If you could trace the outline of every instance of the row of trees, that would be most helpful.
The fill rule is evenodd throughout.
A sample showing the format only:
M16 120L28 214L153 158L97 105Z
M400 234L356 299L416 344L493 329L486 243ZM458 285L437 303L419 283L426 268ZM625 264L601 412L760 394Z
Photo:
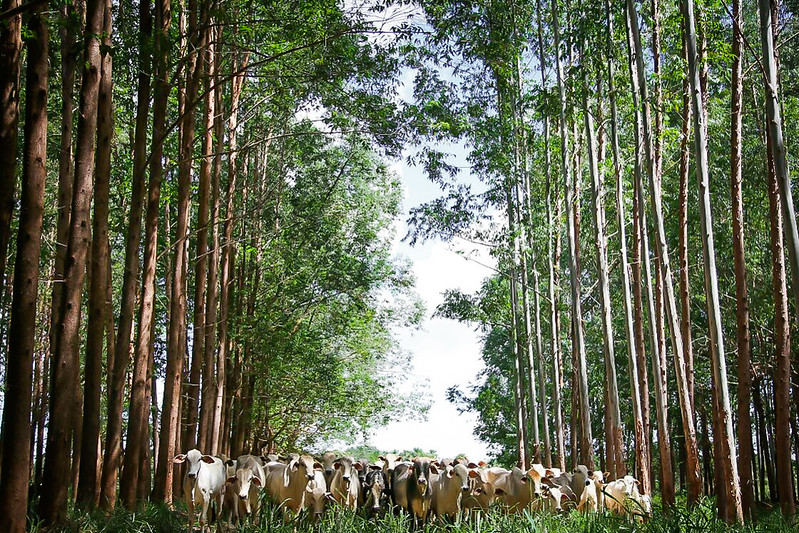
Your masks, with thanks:
M133 510L144 499L169 502L181 487L171 457L195 446L207 453L237 455L245 451L296 450L328 438L348 438L415 405L393 390L404 374L391 371L404 358L391 333L393 326L413 327L422 315L407 265L391 256L393 225L400 212L401 187L382 159L400 151L398 111L390 96L399 62L367 11L346 10L335 2L260 2L86 0L55 3L2 1L0 165L0 284L4 373L0 530L25 531L28 507L47 527L63 523L69 497L85 507L122 505Z
M634 472L648 494L657 480L665 507L674 506L677 476L691 506L704 494L715 492L720 516L731 523L754 517L756 499L778 500L784 514L794 515L799 444L797 367L791 365L791 304L799 307L799 251L786 144L796 109L794 62L795 5L763 0L757 5L686 0L677 4L550 1L425 3L428 32L415 51L420 118L417 127L431 140L456 140L468 148L471 171L486 183L484 194L458 185L457 169L442 152L421 149L429 174L447 192L441 199L414 210L411 239L461 237L491 247L500 269L473 296L452 290L437 313L480 326L486 370L470 389L452 388L449 399L481 416L477 434L492 443L505 462L597 465L615 477ZM485 223L496 211L506 215L504 222ZM606 198L613 183L616 201ZM789 258L792 283L785 277ZM513 438L501 429L515 427Z

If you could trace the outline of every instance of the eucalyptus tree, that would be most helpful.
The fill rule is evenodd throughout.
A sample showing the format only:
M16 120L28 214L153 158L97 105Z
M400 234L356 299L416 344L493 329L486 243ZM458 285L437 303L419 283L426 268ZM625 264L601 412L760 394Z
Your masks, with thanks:
M27 35L26 94L22 180L11 315L2 429L2 476L0 480L0 526L5 531L16 533L27 531L27 519L31 448L31 420L32 372L44 203L47 151L48 48L49 43L47 18L42 6L26 16L25 25ZM20 32L18 21L12 21L3 31ZM6 64L12 72L20 65ZM15 112L13 107L6 112Z
M74 178L69 237L67 242L64 290L61 319L57 331L57 341L52 354L50 401L49 410L50 419L48 430L44 475L49 481L44 485L39 506L42 518L46 524L53 525L61 522L66 514L67 494L70 485L69 464L64 458L70 456L70 444L75 428L74 410L69 409L79 387L81 302L90 238L89 212L92 198L99 87L101 69L100 42L103 26L103 2L91 0L86 6L86 27L83 46L84 63L80 93L80 103L75 153Z

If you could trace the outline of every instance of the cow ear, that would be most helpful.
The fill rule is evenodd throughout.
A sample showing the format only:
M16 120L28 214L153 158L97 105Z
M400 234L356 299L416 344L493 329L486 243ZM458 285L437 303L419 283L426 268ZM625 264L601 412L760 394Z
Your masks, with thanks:
M213 456L209 455L202 455L201 458L202 461L209 464L213 464L215 462L215 458Z
M259 487L263 486L262 485L261 479L257 477L253 477L251 481L254 484Z
M324 469L324 467L322 463L320 462L315 462L313 466L315 470L316 469Z
M546 469L545 472L545 476L548 477L555 477L553 471L549 469Z
M475 470L469 470L468 475L471 478L475 478L480 477L480 473Z
M465 466L470 469L474 469L479 468L480 465L477 464L472 462L470 462Z
M399 456L401 457L397 457L396 460L396 461L400 462L403 461L403 457Z
M439 470L434 463L431 463L430 466L430 471L435 474L439 474Z
M415 470L415 466L412 462L409 466L408 464L408 472L413 472Z
M478 466L482 467L483 466L487 466L488 463L484 461L479 461L478 464Z
M186 455L184 454L179 454L173 458L173 463L179 464L185 462L186 458Z
M453 477L454 473L454 469L450 467L447 467L447 478L451 479Z
M226 479L226 483L235 483L237 479L237 477L235 476L230 476Z
M229 459L224 463L228 466L235 466L236 464L236 462L231 459Z
M378 465L370 465L369 468L370 470L375 471L382 471L382 467Z
M608 472L604 472L603 475L605 481L608 481L610 478L610 473Z
M566 502L570 499L569 498L564 492L562 495L561 493L561 498L560 498L562 503L565 502Z
M357 462L353 464L353 466L356 470L361 471L363 467L362 466L359 462Z
M340 461L336 461L335 463L334 461L334 468L337 470L341 468L341 464Z
M378 457L378 459L384 461L384 462L388 462L388 461L385 457L381 455L381 456Z
M495 494L498 495L504 495L505 493L505 491L503 489L499 488L495 488Z

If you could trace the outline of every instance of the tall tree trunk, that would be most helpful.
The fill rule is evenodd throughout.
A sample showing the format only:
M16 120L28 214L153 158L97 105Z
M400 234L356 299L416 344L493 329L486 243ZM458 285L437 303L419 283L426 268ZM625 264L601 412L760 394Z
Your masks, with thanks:
M39 269L44 203L47 126L48 64L48 25L42 9L38 8L27 19L26 30L30 36L27 40L26 93L22 182L9 337L2 428L2 476L0 480L0 529L10 533L26 532L30 472L32 371L35 340ZM3 94L3 101L8 102L10 98ZM14 31L20 32L18 20ZM6 54L15 51L3 49ZM15 65L7 64L12 70Z
M731 169L730 178L732 211L734 265L736 292L736 312L738 363L737 411L739 448L738 467L740 476L742 513L747 520L754 520L754 499L752 473L752 424L750 414L750 396L751 380L750 357L749 306L745 259L742 181L742 95L743 89L742 58L741 53L743 42L741 6L739 0L733 0L732 12L733 24L733 58L731 96Z
M654 179L652 145L650 130L648 95L636 8L633 0L627 0L627 20L631 53L634 53L635 72L631 72L631 79L637 78L643 117L643 141L646 157L646 170L649 178L650 198L655 234L656 250L661 262L667 316L674 358L678 395L685 437L686 455L686 467L688 482L688 502L691 507L696 503L701 494L701 480L694 419L689 395L685 357L678 317L663 216L660 186Z
M88 0L84 49L84 57L76 147L74 184L64 283L64 297L61 320L57 332L56 349L53 356L50 413L44 475L47 480L43 488L40 503L40 515L46 525L54 525L62 522L65 516L67 495L70 480L69 445L74 423L74 399L78 388L81 302L90 236L89 225L89 212L91 204L100 71L101 67L100 44L103 22L103 3L98 0Z
M209 42L203 52L205 84L204 85L205 101L203 125L202 156L200 167L198 193L197 240L195 272L194 313L192 354L186 405L186 427L183 442L185 451L194 448L197 442L197 429L200 392L200 380L202 371L204 348L204 327L206 316L206 307L209 216L209 203L213 156L214 113L215 115L213 82L214 76L213 46Z
M141 0L139 6L140 25L138 95L136 121L134 136L132 190L129 219L125 245L124 273L113 365L108 390L108 420L106 428L105 451L102 471L100 504L105 509L113 509L116 503L117 479L122 457L122 416L125 385L131 352L133 319L136 307L141 231L142 205L144 193L147 152L147 127L149 114L151 53L145 44L152 31L152 23L149 0Z
M180 427L180 404L186 333L186 283L191 176L195 126L193 110L197 96L200 75L197 53L190 53L185 71L186 78L184 102L185 106L180 125L180 157L178 167L178 208L174 252L172 289L170 303L170 315L162 413L156 470L151 500L171 502L173 477L173 466L172 459L176 454L177 443ZM188 7L188 32L194 51L203 46L197 32L196 2L191 0Z
M149 378L153 348L155 284L159 206L163 167L162 156L166 131L165 124L167 101L170 90L166 52L170 46L168 33L171 21L171 0L160 0L156 3L155 16L155 34L154 63L155 91L153 105L153 124L152 145L145 225L145 242L142 287L139 311L138 333L136 345L130 401L130 413L127 442L120 485L120 497L126 509L133 510L140 492L140 483L149 484L149 480L140 479L141 467L150 468L147 459L148 442L147 444L149 409Z
M618 129L618 116L614 75L613 44L613 19L610 0L605 0L606 21L608 28L608 84L611 113L611 141L614 175L616 182L616 206L619 230L620 256L624 297L625 320L632 405L635 442L635 461L637 477L641 484L641 489L644 494L651 494L650 463L649 441L645 429L646 425L643 420L640 384L632 308L629 266L627 254L624 180L621 168Z
M92 229L92 247L90 272L88 332L84 374L84 406L82 419L80 473L77 488L77 501L88 508L93 507L96 499L98 446L100 431L103 347L106 342L105 328L108 323L108 317L113 311L107 298L110 268L108 225L113 123L112 92L112 66L111 45L112 17L110 0L103 0L101 4L103 15L103 44L105 51L101 59L101 76L98 95L97 144L95 176L94 217ZM113 362L113 355L109 351L108 360Z
M14 196L17 178L17 166L20 83L20 55L22 46L21 33L21 14L17 14L4 21L0 29L0 111L0 163L0 295L5 294L4 285L8 245L11 233L11 223L14 206ZM2 0L2 10L5 13L20 6L21 0Z
M779 190L786 242L786 252L791 266L792 282L795 304L799 309L799 235L793 201L791 182L788 170L786 151L783 134L783 124L782 113L779 101L778 78L778 66L776 56L774 32L772 28L776 25L777 0L759 0L760 28L764 75L767 122L770 135L776 173L779 184Z
M769 166L767 174L768 182L770 225L770 249L772 257L772 285L775 303L775 364L773 377L774 381L775 430L774 432L777 492L782 513L786 516L793 516L796 511L793 486L790 433L790 350L791 346L785 262L784 257L782 207L780 200L780 182L777 176L779 172L776 157L778 151L773 134L773 128L768 128L767 133L767 143Z
M595 225L595 236L601 307L601 316L605 364L605 383L608 418L608 433L611 439L606 442L607 469L612 479L624 476L618 474L624 470L623 443L615 361L615 354L610 295L610 287L607 260L607 248L605 230L604 189L597 159L597 151L594 124L588 96L590 88L587 75L587 66L583 65L583 115L584 115L590 174L592 179L593 209ZM588 49L586 40L584 50Z
M576 170L572 171L568 155L569 142L567 130L566 109L567 104L565 88L564 72L559 53L560 47L560 37L557 6L557 2L553 0L551 4L556 62L556 67L560 101L561 139L561 147L566 205L567 231L569 251L572 311L574 324L574 349L576 353L579 399L580 421L580 462L593 469L592 431L591 426L586 357L582 323L582 309L580 295L580 283L576 252L578 234L572 216L574 212L572 184Z
M691 82L697 177L699 183L700 201L700 219L703 229L702 233L706 295L710 333L711 360L717 388L718 399L721 410L721 434L716 437L721 439L725 477L725 490L727 494L728 512L725 518L728 523L743 521L735 444L726 372L726 360L724 350L716 269L709 187L709 175L704 112L697 63L696 34L693 5L693 0L685 0L684 11L688 52L689 78Z

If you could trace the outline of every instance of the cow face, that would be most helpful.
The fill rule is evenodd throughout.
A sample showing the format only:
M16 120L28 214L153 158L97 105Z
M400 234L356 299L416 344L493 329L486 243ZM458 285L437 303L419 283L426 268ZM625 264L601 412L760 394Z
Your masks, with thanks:
M187 477L191 480L197 479L196 478L202 463L204 462L210 464L214 464L214 457L207 455L203 455L198 449L193 449L186 453L177 455L173 459L173 463L178 464L188 462L188 468Z
M461 490L464 494L468 493L470 489L469 484L469 470L465 465L461 464L456 464L456 465L447 469L447 475L450 479L457 478L460 484Z
M327 452L322 455L320 463L323 465L323 469L325 477L328 482L331 480L334 473L334 464L337 458L336 454L331 452Z
M415 458L409 468L412 478L415 478L415 482L417 486L418 493L423 496L426 495L430 484L429 479L430 473L439 474L438 469L434 466L428 458Z
M349 489L351 480L355 474L353 470L357 470L354 467L352 458L342 457L335 461L334 466L335 469L341 472L341 477L345 486L348 491ZM357 468L361 467L358 463Z
M378 469L373 469L366 474L366 480L363 487L366 497L365 506L370 515L375 515L381 512L387 499L387 481L385 473Z

